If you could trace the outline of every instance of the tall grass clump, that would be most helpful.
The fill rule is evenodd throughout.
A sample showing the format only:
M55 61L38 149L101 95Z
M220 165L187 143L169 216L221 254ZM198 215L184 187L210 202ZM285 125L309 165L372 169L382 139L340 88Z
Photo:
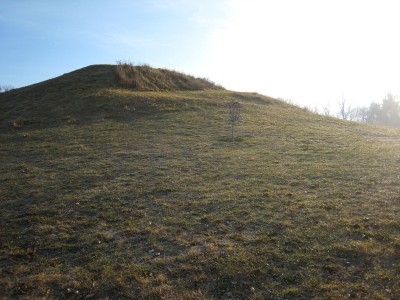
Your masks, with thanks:
M174 71L169 70L152 68L148 65L135 66L131 63L122 61L118 61L116 68L116 79L119 84L126 88L142 91L167 91L190 90L194 91L199 90L223 90L224 88L207 79L199 78Z

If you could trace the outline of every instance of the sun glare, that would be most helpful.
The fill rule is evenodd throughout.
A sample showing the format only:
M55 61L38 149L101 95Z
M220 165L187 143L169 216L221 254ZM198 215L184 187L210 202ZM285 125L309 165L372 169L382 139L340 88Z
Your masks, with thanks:
M243 91L258 91L274 97L291 98L296 101L316 104L329 101L335 102L343 93L357 102L380 98L386 92L399 93L400 74L397 66L399 66L400 41L396 34L397 27L396 12L389 16L384 4L377 6L375 2L363 1L328 3L314 0L296 1L232 1L228 7L229 17L221 26L213 31L210 38L205 68L210 77L231 89ZM392 60L397 57L397 61Z

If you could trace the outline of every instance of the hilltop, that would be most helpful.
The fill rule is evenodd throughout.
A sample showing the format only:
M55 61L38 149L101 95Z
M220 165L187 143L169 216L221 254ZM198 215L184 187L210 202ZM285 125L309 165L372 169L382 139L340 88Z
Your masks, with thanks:
M0 200L0 293L5 299L24 298L99 299L267 299L352 298L395 299L400 292L400 203L399 164L400 130L327 118L260 94L229 91L212 84L207 88L187 84L192 77L143 66L141 84L123 83L116 76L117 66L99 65L87 67L41 83L0 94ZM227 103L233 100L242 103L242 123L237 126L237 137L231 142L227 121ZM174 83L167 88L161 82L153 72ZM172 78L188 78L185 84Z
M0 110L1 115L0 128L5 129L11 125L15 127L30 126L52 126L69 122L85 122L98 118L106 117L114 112L112 108L116 101L124 99L129 101L130 106L134 103L141 107L139 113L147 111L147 100L133 99L136 91L167 92L217 90L224 90L221 86L216 85L207 79L203 79L169 70L157 69L146 66L134 66L126 63L117 65L92 65L43 82L0 94Z

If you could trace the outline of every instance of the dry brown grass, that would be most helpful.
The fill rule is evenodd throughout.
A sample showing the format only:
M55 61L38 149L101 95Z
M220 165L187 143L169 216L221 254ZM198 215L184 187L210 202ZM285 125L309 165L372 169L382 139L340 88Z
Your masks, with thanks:
M112 86L115 67L103 66L87 69L41 85L0 95L0 117L7 124L23 116L24 126L17 130L8 126L0 128L0 294L5 299L190 299L367 299L395 299L400 292L400 239L399 130L371 126L322 117L261 95L216 90L208 91L143 92ZM225 104L233 100L242 103L243 122L237 128L238 138L231 142Z
M140 91L167 91L190 90L194 91L199 90L220 90L224 88L206 79L198 78L192 76L169 70L152 68L148 65L134 66L133 64L125 62L118 62L116 69L116 80L124 87L131 88Z

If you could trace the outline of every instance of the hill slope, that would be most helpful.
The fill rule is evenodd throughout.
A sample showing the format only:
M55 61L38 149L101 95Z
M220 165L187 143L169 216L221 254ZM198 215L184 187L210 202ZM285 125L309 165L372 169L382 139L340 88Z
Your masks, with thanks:
M220 90L192 91L137 91L120 87L114 80L114 66L93 66L56 79L0 95L2 126L0 130L0 242L0 294L6 298L31 297L60 298L164 298L168 299L231 298L274 299L323 298L395 298L399 293L400 260L399 131L325 118L261 95ZM233 99L243 104L243 123L237 126L238 136L232 143L226 121L226 104ZM87 69L98 77L85 76Z
M0 129L5 129L10 126L19 128L23 126L38 127L57 126L61 124L79 122L89 122L95 119L107 117L115 117L114 113L119 111L112 106L121 98L126 99L131 107L133 103L141 109L137 113L145 113L149 108L147 99L138 99L133 91L190 91L213 90L223 90L223 88L206 80L168 70L154 69L147 66L132 66L128 64L122 64L117 66L109 65L95 65L86 67L50 80L26 87L0 94L0 112L1 116ZM113 96L118 92L121 96Z

